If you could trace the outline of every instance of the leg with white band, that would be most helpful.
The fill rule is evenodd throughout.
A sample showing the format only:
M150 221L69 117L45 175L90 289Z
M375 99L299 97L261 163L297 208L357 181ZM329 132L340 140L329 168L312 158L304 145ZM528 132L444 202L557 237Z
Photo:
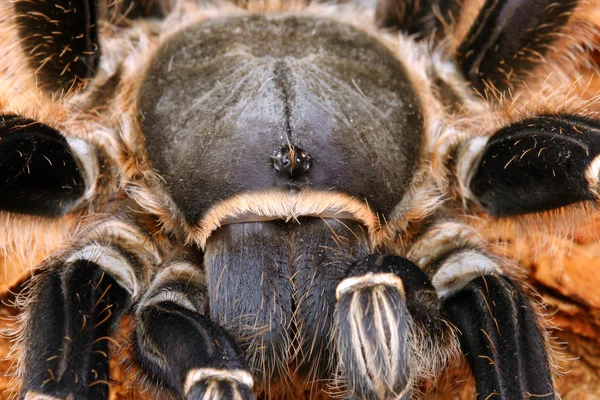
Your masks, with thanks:
M371 255L355 263L348 272L348 277L339 283L336 292L338 302L336 308L337 344L341 367L347 381L348 391L357 399L409 399L412 395L412 388L420 372L416 355L423 350L443 349L444 342L453 338L452 331L441 312L441 307L429 278L415 264L401 257L385 255Z
M108 398L110 378L109 373L109 359L111 343L110 335L117 326L122 314L129 307L133 288L127 287L125 282L109 272L116 267L130 268L121 249L94 245L97 252L106 252L97 260L75 258L49 265L48 270L34 277L32 290L37 300L26 305L26 317L23 340L24 355L22 365L23 387L22 392L25 399L75 399L102 400ZM107 262L111 264L109 268L105 268Z
M457 328L462 353L466 356L474 374L478 399L483 400L495 396L508 399L536 397L547 400L555 398L549 358L543 329L540 325L532 304L519 286L504 274L501 267L507 261L487 253L479 240L469 227L455 222L442 221L430 229L413 248L412 256L419 260L420 266L428 273L442 303L442 309L451 323Z
M177 260L170 263L156 276L149 290L142 299L136 310L136 329L133 339L133 356L152 380L181 397L192 400L225 399L247 400L254 399L252 391L253 379L245 365L236 344L227 332L208 317L208 304L207 291L202 270L191 260Z
M19 373L22 379L21 397L27 399L44 399L103 400L108 398L110 381L109 361L110 353L118 344L110 337L118 326L121 317L129 308L136 296L143 291L150 266L156 262L157 257L155 249L132 222L126 218L111 218L91 226L80 234L81 239L72 250L52 256L32 279L27 295L37 301L25 301L23 305L24 324L19 337L20 344L17 349L22 352Z

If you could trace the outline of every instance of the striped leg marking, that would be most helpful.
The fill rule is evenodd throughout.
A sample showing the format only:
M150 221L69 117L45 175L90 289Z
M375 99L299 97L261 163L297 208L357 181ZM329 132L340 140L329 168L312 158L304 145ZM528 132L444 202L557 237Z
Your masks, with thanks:
M372 255L354 264L347 278L339 283L336 294L338 301L336 309L337 333L337 345L341 366L346 378L349 392L358 399L407 399L411 397L413 384L416 379L429 366L418 366L423 360L414 358L424 351L436 353L433 357L439 356L437 350L445 347L447 338L452 337L451 330L440 311L440 305L432 285L428 278L416 265L401 257L381 255Z

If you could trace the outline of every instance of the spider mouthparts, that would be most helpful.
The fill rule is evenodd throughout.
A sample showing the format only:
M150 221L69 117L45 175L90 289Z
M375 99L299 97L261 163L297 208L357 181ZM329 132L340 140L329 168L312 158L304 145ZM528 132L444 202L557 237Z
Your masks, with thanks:
M275 383L281 380L281 375L301 366L295 373L301 376L310 374L313 368L326 372L333 354L328 346L336 301L336 286L350 266L371 252L365 228L355 221L308 218L300 218L299 224L280 221L257 222L227 225L216 231L207 242L204 261L208 282L211 316L227 329L249 354L249 368L261 375L255 380ZM279 351L281 343L289 343L294 349L285 352ZM292 340L295 335L299 340Z

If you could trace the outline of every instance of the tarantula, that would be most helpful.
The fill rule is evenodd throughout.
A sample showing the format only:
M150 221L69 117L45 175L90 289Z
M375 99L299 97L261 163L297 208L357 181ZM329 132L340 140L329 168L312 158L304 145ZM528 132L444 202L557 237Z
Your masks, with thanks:
M323 4L163 2L95 2L91 0L16 0L3 4L0 121L0 209L4 228L58 224L69 230L70 243L44 260L17 299L23 307L15 347L18 390L22 399L108 399L111 379L109 359L118 349L114 336L125 313L133 320L126 355L134 375L162 391L154 396L194 399L244 399L289 396L293 388L360 399L409 399L422 381L432 379L464 353L473 373L478 399L556 398L550 347L537 305L519 281L516 265L494 252L481 231L487 220L517 220L530 213L550 217L555 209L580 209L599 200L600 123L573 94L574 65L591 30L584 22L586 4L580 1L520 0L455 1L451 0L388 0Z

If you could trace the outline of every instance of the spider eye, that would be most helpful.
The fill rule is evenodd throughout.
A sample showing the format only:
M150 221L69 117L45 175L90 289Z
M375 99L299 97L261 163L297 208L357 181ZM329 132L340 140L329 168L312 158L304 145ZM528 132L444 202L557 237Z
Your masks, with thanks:
M302 149L289 145L290 146L285 146L279 151L274 154L272 158L273 166L274 170L279 173L290 178L299 177L310 169L311 163L311 157Z
M303 17L272 17L246 16L209 21L188 27L165 43L155 57L140 89L138 109L149 155L154 168L162 174L170 193L191 224L195 224L209 207L233 195L274 190L295 192L305 189L341 192L368 203L374 211L388 214L402 197L422 148L423 124L419 101L402 63L382 44L365 33L338 21Z

